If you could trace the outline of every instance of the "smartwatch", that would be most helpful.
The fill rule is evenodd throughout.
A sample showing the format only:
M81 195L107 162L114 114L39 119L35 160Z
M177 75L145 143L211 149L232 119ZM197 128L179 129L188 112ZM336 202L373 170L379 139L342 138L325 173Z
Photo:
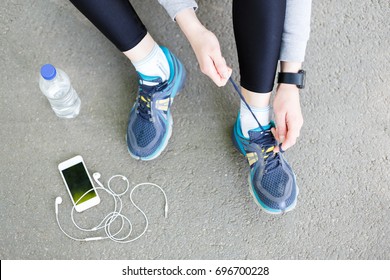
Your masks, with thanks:
M299 70L298 73L279 72L278 75L278 83L291 84L292 84L296 85L299 89L303 89L305 86L305 80L306 72L303 70Z

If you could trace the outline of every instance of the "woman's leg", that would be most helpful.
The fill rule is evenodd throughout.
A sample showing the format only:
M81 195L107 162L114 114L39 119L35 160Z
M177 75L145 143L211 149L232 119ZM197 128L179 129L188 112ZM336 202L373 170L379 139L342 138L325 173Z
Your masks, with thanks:
M130 59L138 72L145 76L158 76L165 80L169 78L169 66L164 54L150 35L132 6L128 0L100 0L96 1L86 0L70 0L76 8L86 16L113 44Z
M100 0L96 1L84 0L70 0L77 9L82 13L107 37L120 51L124 52L129 50L136 46L146 35L147 31L145 27L128 0Z
M129 58L134 66L139 76L139 90L137 100L130 113L126 137L129 154L136 159L149 160L153 159L160 155L167 145L172 129L172 118L170 112L170 107L175 96L182 87L185 79L185 71L183 65L167 48L160 48L149 34L128 0L70 0L113 44Z
M237 0L233 0L233 15L234 31L237 47L241 78L241 86L250 91L260 93L267 93L272 91L279 56L286 9L286 0L247 0L243 1Z
M298 192L295 180L295 176L291 168L281 155L273 153L277 143L271 132L269 99L273 86L277 65L279 58L286 6L286 0L233 0L233 11L234 29L237 47L241 78L241 85L244 96L262 127L261 129L246 106L241 101L240 116L235 125L233 132L233 140L240 152L246 155L251 168L249 179L251 192L256 202L268 213L279 214L292 210L296 204Z
M237 0L233 0L233 15L234 31L236 42L240 69L242 93L261 124L264 126L268 125L270 120L270 98L275 76L279 56L286 9L286 0L247 0L243 1ZM248 131L259 126L243 102L241 102L240 115L241 126L245 137L249 136Z

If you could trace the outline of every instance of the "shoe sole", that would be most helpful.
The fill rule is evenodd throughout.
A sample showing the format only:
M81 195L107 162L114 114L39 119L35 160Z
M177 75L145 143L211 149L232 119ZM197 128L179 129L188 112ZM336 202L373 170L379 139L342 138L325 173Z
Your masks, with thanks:
M262 211L266 212L267 214L276 215L281 215L291 211L295 208L297 204L297 200L299 192L299 189L297 185L296 187L296 195L294 201L294 203L288 207L285 211L271 211L263 206L258 200L255 194L254 195L253 187L251 181L251 176L249 173L248 180L249 190L256 204L260 207ZM296 177L294 173L294 179L296 182Z

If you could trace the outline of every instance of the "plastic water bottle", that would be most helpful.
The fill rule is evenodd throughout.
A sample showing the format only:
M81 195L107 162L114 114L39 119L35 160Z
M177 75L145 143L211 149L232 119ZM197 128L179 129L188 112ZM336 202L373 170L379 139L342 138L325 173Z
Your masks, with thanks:
M71 85L68 75L60 69L56 69L52 64L46 64L41 67L39 85L42 92L48 99L53 110L58 117L63 118L74 118L79 114L80 110L81 101L78 95Z

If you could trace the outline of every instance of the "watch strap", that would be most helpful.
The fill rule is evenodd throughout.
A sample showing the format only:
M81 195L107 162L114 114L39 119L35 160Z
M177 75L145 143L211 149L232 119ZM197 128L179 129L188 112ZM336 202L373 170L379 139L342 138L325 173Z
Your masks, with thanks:
M300 69L298 73L280 72L278 74L278 83L291 84L293 84L297 86L298 88L303 89L305 85L305 71Z

